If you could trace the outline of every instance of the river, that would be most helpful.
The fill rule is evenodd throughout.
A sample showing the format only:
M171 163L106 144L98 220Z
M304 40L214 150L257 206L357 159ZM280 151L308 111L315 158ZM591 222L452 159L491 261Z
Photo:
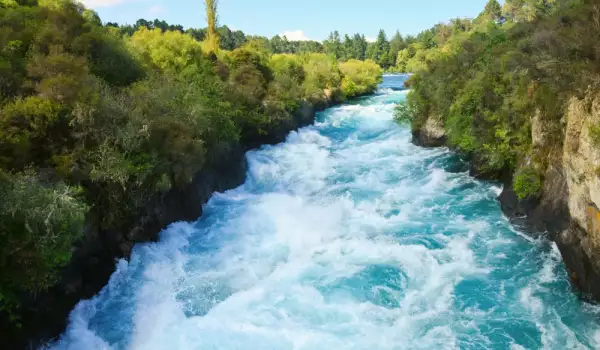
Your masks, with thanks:
M569 284L557 247L543 238L534 239L512 228L501 212L496 198L500 186L472 179L461 162L449 149L425 149L412 145L409 125L396 125L392 120L394 104L407 96L401 89L405 76L386 76L377 94L320 113L315 124L290 134L285 143L249 152L247 180L242 186L224 193L216 193L205 206L204 216L194 223L175 223L163 232L159 243L137 245L129 262L120 261L109 283L96 298L79 303L72 313L67 331L52 347L58 349L410 349L588 349L600 346L600 308L581 301Z

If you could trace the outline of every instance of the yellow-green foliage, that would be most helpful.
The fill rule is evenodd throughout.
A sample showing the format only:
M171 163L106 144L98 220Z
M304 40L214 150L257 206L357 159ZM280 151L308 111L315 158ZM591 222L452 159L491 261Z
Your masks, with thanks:
M6 8L13 7L17 7L18 5L19 4L15 1L17 0L0 0L0 7L4 7Z
M206 52L218 52L219 48L220 37L218 31L217 33L218 21L217 9L218 7L218 0L205 0L206 11L207 27L207 33L206 38L204 44L204 48Z
M134 33L129 42L131 49L140 60L148 67L165 71L170 70L177 72L181 72L185 69L191 66L200 64L204 57L201 44L188 35L175 31L169 31L164 33L159 29L150 30L144 27Z
M299 102L304 96L302 85L306 77L306 73L299 57L291 54L278 54L270 56L269 64L273 72L273 80L269 87L268 102L271 104L281 103L280 108L292 111L297 107Z
M371 60L361 61L352 59L340 64L340 70L343 75L342 86L342 91L345 96L350 97L359 96L373 91L381 81L382 70L381 67Z
M0 166L7 168L23 168L31 162L35 156L50 156L53 151L51 147L57 134L51 132L64 123L64 111L60 104L35 96L24 98L17 99L5 105L0 112Z
M321 101L336 96L340 92L342 77L339 68L338 61L332 56L317 53L301 54L301 58L306 75L303 85L307 98L312 101Z

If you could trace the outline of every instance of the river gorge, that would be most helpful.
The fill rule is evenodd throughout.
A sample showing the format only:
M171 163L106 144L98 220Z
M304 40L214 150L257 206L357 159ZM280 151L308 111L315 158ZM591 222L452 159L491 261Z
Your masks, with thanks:
M212 196L198 221L174 223L162 232L160 242L135 245L130 261L120 260L107 286L93 299L80 302L71 313L69 326L59 341L47 346L53 349L536 349L584 349L600 347L600 307L581 301L570 284L558 248L545 237L526 234L513 227L502 213L497 198L502 186L470 178L467 165L448 148L425 149L412 144L410 127L393 122L394 104L405 98L407 91L402 89L406 75L385 76L378 93L320 112L315 123L290 134L284 143L247 152L247 180L240 187Z

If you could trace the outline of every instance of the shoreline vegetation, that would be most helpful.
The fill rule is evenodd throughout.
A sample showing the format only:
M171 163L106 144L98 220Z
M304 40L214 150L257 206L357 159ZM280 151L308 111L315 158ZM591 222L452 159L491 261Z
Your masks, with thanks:
M243 151L265 143L281 141L289 131L312 120L315 110L375 91L381 79L382 69L375 61L341 57L323 52L286 52L259 38L245 38L232 46L229 36L219 32L216 13L216 1L207 1L207 15L214 11L210 27L203 33L160 22L139 21L135 26L119 26L113 23L103 24L95 12L69 0L0 0L0 198L0 326L2 342L11 348L35 344L58 335L64 327L68 313L79 299L97 293L115 267L115 258L127 257L136 241L153 239L169 220L163 213L152 233L137 234L145 224L144 214L152 203L164 203L169 196L191 186L200 174L212 174L203 191L210 193L227 185L213 178L229 175L216 168L219 155L235 155L236 166L225 165L222 169L243 169Z
M411 124L414 142L425 147L448 146L471 161L471 174L478 178L500 180L505 186L499 199L503 210L512 221L533 232L544 232L557 243L572 282L587 300L600 301L600 170L600 113L598 107L600 88L600 0L506 0L502 7L497 0L489 0L480 15L473 20L459 19L437 25L419 35L421 40L398 54L396 70L414 72L407 84L411 90L405 103L398 104L395 113L396 122Z
M498 174L506 168L516 171L519 199L539 194L541 175L548 164L551 147L561 146L565 130L563 118L569 101L572 97L582 98L599 90L600 60L597 54L599 27L593 22L598 15L600 3L596 1L564 0L559 1L507 0L503 7L495 0L490 0L481 14L473 20L454 20L446 24L440 24L421 34L422 39L428 33L427 39L414 44L408 50L414 52L407 62L400 61L394 69L402 71L406 68L414 74L407 83L411 90L406 102L396 108L396 121L410 123L414 132L424 130L427 123L436 123L443 131L445 143L466 155L477 155L482 173ZM547 132L544 136L545 147L537 148L534 143L538 130L532 130L532 120L534 115L541 119Z

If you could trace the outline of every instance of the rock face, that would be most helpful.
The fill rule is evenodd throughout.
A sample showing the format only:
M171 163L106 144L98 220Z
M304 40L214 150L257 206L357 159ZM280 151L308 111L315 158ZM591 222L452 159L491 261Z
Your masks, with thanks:
M425 123L421 128L417 130L413 130L413 143L420 146L425 147L439 147L445 145L447 139L447 135L440 118L430 116Z
M574 282L584 293L591 295L595 300L600 300L600 210L600 172L600 147L595 145L590 134L590 126L600 125L600 96L594 96L583 100L571 99L568 106L567 121L563 150L563 165L568 192L568 203L569 213L573 221L568 229L556 237Z
M562 142L550 139L552 134L539 111L532 118L532 143L531 158L543 161L543 185L541 193L537 196L519 200L513 188L513 174L511 169L504 169L501 173L493 174L478 173L478 155L472 155L471 175L485 179L499 179L504 183L504 188L499 198L502 210L513 223L534 234L546 233L556 242L573 283L584 295L596 301L600 300L600 147L595 145L590 134L590 126L600 125L600 95L581 100L574 98L569 102L564 120L566 124ZM429 147L443 145L446 141L446 135L440 128L440 123L428 120L420 130L413 131L413 143Z
M195 175L191 183L186 186L155 195L128 227L120 231L100 229L101 215L90 215L86 220L86 230L83 238L76 246L70 263L63 269L60 282L54 288L23 301L21 327L17 329L8 317L0 315L0 349L37 349L46 342L60 335L66 327L69 313L80 300L92 298L105 286L116 267L116 260L129 257L136 243L157 241L160 233L168 224L179 221L194 221L202 215L202 207L214 192L220 192L237 187L244 182L247 168L245 156L246 151L264 144L275 144L284 141L289 132L303 126L313 123L317 112L331 106L336 101L327 101L315 106L303 101L290 122L279 125L269 132L251 139L244 140L244 144L236 143L222 144L207 156L207 165Z

